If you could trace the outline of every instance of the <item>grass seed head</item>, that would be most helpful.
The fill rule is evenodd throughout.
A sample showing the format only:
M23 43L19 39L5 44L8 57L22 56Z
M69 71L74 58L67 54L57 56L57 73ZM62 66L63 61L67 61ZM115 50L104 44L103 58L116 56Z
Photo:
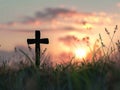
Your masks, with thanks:
M110 35L110 32L105 28L106 33L109 35Z
M115 34L118 29L118 26L116 24L114 32Z

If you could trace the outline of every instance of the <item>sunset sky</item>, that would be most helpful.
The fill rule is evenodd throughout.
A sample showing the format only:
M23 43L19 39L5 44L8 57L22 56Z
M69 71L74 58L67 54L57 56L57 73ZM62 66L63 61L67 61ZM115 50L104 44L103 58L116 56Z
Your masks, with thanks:
M0 54L3 55L7 55L13 52L15 47L24 49L25 51L27 48L27 38L34 38L35 36L35 30L40 30L41 32L41 37L44 38L49 38L49 45L41 45L42 49L47 48L48 53L52 54L53 56L56 55L61 55L66 58L66 54L70 52L79 52L75 50L81 49L85 49L85 51L89 51L86 45L86 42L89 42L89 45L92 47L96 40L99 39L99 32L103 38L104 41L107 45L108 39L105 30L106 27L111 33L113 32L116 25L120 26L120 0L67 0L0 0ZM120 39L120 30L118 30L116 34L115 39L114 41ZM34 47L34 44L29 46Z

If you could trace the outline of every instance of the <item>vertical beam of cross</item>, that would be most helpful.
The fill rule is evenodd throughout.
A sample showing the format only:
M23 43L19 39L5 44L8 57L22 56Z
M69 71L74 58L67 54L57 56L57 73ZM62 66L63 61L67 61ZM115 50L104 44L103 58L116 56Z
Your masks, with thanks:
M36 57L36 62L35 63L38 68L40 64L40 44L49 44L49 42L48 38L40 39L40 31L36 30L35 33L35 39L27 39L27 43L30 44L35 44L35 57L36 55L35 59Z
M39 43L40 45L39 39L40 41L40 32L39 31L35 31L35 37L36 41L35 48L36 62L36 66L39 66L40 62L40 47Z

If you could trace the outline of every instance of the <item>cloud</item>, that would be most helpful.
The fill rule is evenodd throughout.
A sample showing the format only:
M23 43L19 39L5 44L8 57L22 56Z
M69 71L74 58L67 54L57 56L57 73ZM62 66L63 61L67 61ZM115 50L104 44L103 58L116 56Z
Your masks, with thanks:
M60 23L58 24L62 24L65 20L66 22L65 18L72 16L74 16L72 15L76 13L76 14L79 12L72 10L71 10L64 8L47 8L43 11L39 11L35 13L34 17L25 16L23 21L21 22L23 23L27 23L32 22L30 23L34 22L35 24L36 20L38 22L44 23L48 23L52 25L53 24L54 25ZM68 21L70 19L69 17Z
M46 7L45 12L36 12L36 17L38 18L40 18L47 19L45 18L50 19L60 16L59 15L65 14L76 13L78 12L71 10L63 8L47 8Z
M112 19L110 15L108 15L104 12L99 13L87 12L80 12L76 10L65 8L45 8L43 11L39 11L35 12L34 16L33 17L29 16L25 16L19 21L12 21L7 23L1 24L0 25L0 29L7 28L8 30L11 29L23 29L24 32L24 29L35 28L41 28L43 30L64 30L65 32L65 30L69 31L67 30L73 31L71 30L76 31L80 31L80 32L84 30L84 31L91 30L97 25L110 24L112 21Z
M116 5L116 6L120 8L120 3L119 1Z
M40 11L36 12L34 17L32 17L26 16L25 19L27 21L37 21L35 20L48 21L52 20L56 19L54 20L59 19L63 20L62 19L64 20L62 21L68 21L66 20L70 21L69 20L72 22L79 22L79 24L83 24L84 25L88 22L89 24L89 21L97 23L98 22L103 20L99 20L104 16L106 16L106 13L103 14L103 12L101 13L95 14L97 13L80 12L76 10L74 10L63 8L47 8L43 11Z
M75 29L73 27L77 26L77 29L79 25L79 29L86 29L81 27L88 25L89 24L91 24L91 26L98 25L107 24L111 23L112 20L110 15L108 15L104 12L97 13L89 12L80 12L76 10L64 8L46 8L42 11L38 11L34 13L36 14L32 17L28 16L25 16L23 21L21 22L24 23L29 23L36 24L34 23L41 25L39 26L44 25L48 24L46 25L50 27L49 28L53 27L57 27L58 31L59 29L59 27L74 26L71 28ZM90 27L91 30L94 27ZM88 29L88 27L85 28Z
M81 42L80 41L77 37L69 35L64 37L59 38L59 41L63 42L65 45L69 46L70 45L71 46L75 43Z
M28 22L35 22L36 20L41 21L49 21L54 19L58 17L63 14L64 15L66 15L72 13L70 14L75 13L77 12L75 11L63 8L45 8L44 11L39 11L35 12L35 16L34 17L26 16L25 15L23 23Z
M73 35L68 35L64 37L61 37L57 40L60 42L65 43L63 44L69 47L73 47L77 45L83 44L87 44L85 45L89 44L89 42L90 38L88 36L84 37L81 39Z

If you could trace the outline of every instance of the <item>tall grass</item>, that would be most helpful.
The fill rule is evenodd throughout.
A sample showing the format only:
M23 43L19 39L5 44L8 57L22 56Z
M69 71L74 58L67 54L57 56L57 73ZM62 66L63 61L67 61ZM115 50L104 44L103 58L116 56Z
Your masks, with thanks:
M20 68L16 70L10 69L9 68L6 64L6 62L4 62L2 67L0 69L0 90L120 90L120 73L119 66L117 66L116 62L118 63L120 59L120 58L116 58L118 59L115 61L112 60L112 57L116 57L115 55L116 51L118 53L120 53L120 44L119 40L114 45L113 41L112 41L117 29L117 25L111 38L110 34L106 28L105 30L110 39L110 43L108 49L106 46L105 46L101 35L99 35L100 37L101 47L97 47L99 48L93 50L91 53L93 53L92 61L90 62L86 61L88 60L84 60L81 62L75 62L73 63L74 58L69 61L68 63L58 64L57 65L53 67L50 63L50 58L49 56L45 56L45 50L40 54L44 55L42 57L40 68L36 68L36 67L34 64L34 60L31 59L28 54L26 54L23 50L19 50L19 52L23 54L27 61L28 61L29 65L28 65L21 63L20 64ZM102 54L99 58L95 55L100 53L98 52L98 50L102 52ZM112 49L110 48L109 47L112 47ZM112 50L115 49L114 51ZM115 56L110 56L113 55ZM107 52L106 50L107 48Z

